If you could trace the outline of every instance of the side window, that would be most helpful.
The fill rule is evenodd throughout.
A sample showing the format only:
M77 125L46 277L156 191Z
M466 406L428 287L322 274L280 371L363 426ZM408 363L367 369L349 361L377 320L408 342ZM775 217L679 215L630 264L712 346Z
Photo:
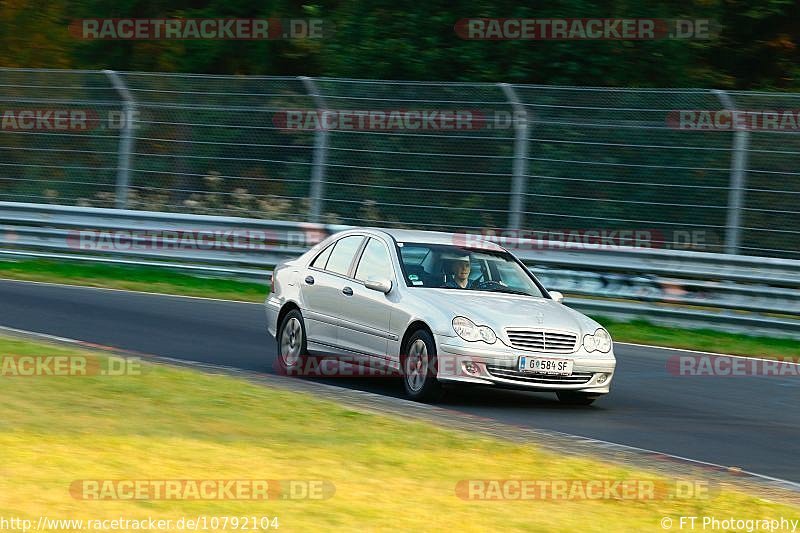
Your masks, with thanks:
M374 238L370 238L361 257L354 277L362 282L370 279L377 280L393 279L390 256L384 244Z
M426 262L430 266L434 258L430 247L424 246L404 245L398 248L400 256L401 262L405 270L406 278L406 284L409 286L428 286L441 284L441 278L435 280L426 269Z
M345 237L336 242L327 262L326 270L339 274L346 275L354 257L364 237L359 235Z
M329 256L330 256L334 246L330 245L315 258L311 264L311 266L317 268L321 269L325 269Z

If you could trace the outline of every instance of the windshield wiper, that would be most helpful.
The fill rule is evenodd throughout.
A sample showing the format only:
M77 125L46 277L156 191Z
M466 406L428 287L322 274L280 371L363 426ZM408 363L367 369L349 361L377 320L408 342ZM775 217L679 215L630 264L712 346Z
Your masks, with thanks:
M490 292L494 292L512 294L518 295L535 296L529 293L524 291L511 288L491 288L489 289L481 289Z

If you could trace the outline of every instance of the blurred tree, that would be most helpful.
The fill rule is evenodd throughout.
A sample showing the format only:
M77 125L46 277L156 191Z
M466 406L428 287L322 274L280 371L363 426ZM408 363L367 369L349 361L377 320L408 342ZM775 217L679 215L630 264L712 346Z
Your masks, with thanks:
M39 67L68 68L73 67L73 49L76 43L68 34L66 24L69 7L66 2L42 0L0 0L0 67Z
M35 67L112 68L122 70L291 75L302 74L362 78L500 81L586 85L667 86L698 86L793 89L798 87L798 29L800 25L800 4L795 0L677 0L670 2L650 0L541 0L522 5L512 0L432 0L425 2L402 0L318 0L311 5L289 0L131 0L0 0L0 44L4 51L0 65ZM473 17L626 17L685 19L712 19L719 24L719 34L710 40L607 41L472 41L460 39L453 30L457 20ZM324 39L257 41L206 40L172 41L81 41L67 30L71 20L109 17L237 17L322 18L333 32Z

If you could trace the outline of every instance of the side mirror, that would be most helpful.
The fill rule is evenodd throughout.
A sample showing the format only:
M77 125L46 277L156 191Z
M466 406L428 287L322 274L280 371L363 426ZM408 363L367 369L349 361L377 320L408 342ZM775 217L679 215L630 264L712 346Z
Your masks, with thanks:
M391 280L385 279L379 280L368 280L364 282L365 287L369 289L384 293L385 294L391 291L392 287L392 283Z
M551 298L558 303L562 302L564 298L564 296L561 292L557 291L548 291Z

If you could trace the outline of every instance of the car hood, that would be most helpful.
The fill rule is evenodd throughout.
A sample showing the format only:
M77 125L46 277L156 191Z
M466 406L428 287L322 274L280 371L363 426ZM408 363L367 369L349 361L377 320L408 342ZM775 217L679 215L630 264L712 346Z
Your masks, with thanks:
M600 327L598 323L582 314L551 299L530 297L480 291L473 291L450 289L430 289L430 298L425 298L439 309L448 311L454 316L465 316L479 325L489 325L499 334L504 328L556 329L575 332L580 334L593 332Z

